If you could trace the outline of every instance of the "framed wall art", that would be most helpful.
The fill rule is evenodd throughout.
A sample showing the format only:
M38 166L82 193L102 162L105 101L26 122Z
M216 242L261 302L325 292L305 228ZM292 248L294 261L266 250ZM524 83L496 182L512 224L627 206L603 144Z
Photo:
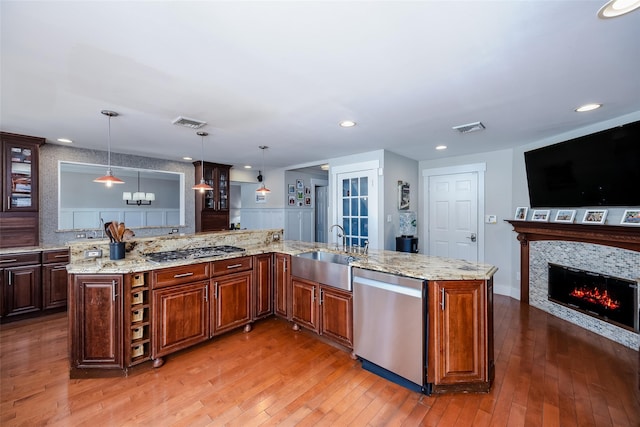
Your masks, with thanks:
M555 222L568 223L573 223L574 221L575 216L576 212L575 210L558 210L555 217Z
M290 195L295 194L296 190L296 189L294 184L288 184L288 194Z
M531 221L549 222L550 211L548 210L534 210L532 216Z
M589 209L585 211L582 222L584 224L604 224L606 219L607 214L608 210L594 209Z
M622 217L621 224L624 225L629 225L640 226L640 209L637 209L633 210L625 210Z
M523 220L523 221L527 219L527 215L528 209L527 207L517 207L515 212L514 219L517 220Z

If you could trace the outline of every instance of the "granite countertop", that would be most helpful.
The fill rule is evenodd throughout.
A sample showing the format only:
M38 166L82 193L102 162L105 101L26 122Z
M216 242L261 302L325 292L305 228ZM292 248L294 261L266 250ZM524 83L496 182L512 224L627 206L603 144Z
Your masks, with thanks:
M371 249L367 255L361 254L352 254L356 259L350 264L354 267L394 274L426 280L482 280L491 278L498 269L492 265L470 262L461 260L385 250L377 250ZM122 260L110 260L106 258L76 261L66 267L68 272L74 274L126 274L191 264L274 252L288 254L294 256L304 252L317 250L340 253L345 253L336 249L335 244L312 243L294 241L281 241L268 244L258 244L245 246L246 252L214 257L163 263L157 263L151 262L140 256L128 256Z

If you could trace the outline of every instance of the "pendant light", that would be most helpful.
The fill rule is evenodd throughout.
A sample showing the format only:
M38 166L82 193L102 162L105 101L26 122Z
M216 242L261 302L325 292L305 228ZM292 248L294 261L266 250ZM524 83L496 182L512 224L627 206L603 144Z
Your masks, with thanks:
M155 201L155 193L150 192L146 193L140 191L140 173L138 170L137 175L137 192L132 193L130 192L123 192L123 198L127 205L135 205L139 206L144 205L150 205L152 201Z
M193 190L198 190L202 193L213 190L213 187L207 184L204 178L204 137L208 135L208 132L198 131L197 135L201 136L202 142L202 161L201 166L202 174L201 178L200 183L192 187Z
M111 187L112 184L123 184L125 182L114 176L113 177L111 166L111 155L110 151L111 147L111 128L110 123L112 117L117 117L118 113L113 111L107 110L102 110L100 113L109 117L108 122L108 167L106 175L100 177L93 180L93 182L102 183L106 184L107 187Z
M263 180L262 173L262 171L259 171L259 173L258 177L260 182L261 182L261 186L255 192L263 195L265 195L271 192L270 191L266 186ZM264 154L265 150L269 148L268 146L259 146L259 147L262 151L263 162L262 163L262 167L264 170Z

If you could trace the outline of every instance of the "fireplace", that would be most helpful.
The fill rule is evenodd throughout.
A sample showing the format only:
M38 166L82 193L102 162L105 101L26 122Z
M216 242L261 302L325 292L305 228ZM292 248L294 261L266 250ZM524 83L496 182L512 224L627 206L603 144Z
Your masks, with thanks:
M633 281L600 274L560 265L548 263L548 296L549 300L629 330L639 332L638 291L638 284Z

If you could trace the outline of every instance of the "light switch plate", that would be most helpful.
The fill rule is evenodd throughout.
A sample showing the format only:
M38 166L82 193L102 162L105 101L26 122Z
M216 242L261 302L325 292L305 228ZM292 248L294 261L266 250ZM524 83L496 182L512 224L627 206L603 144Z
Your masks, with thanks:
M490 224L495 224L497 221L497 216L495 215L486 215L485 218L485 223Z

